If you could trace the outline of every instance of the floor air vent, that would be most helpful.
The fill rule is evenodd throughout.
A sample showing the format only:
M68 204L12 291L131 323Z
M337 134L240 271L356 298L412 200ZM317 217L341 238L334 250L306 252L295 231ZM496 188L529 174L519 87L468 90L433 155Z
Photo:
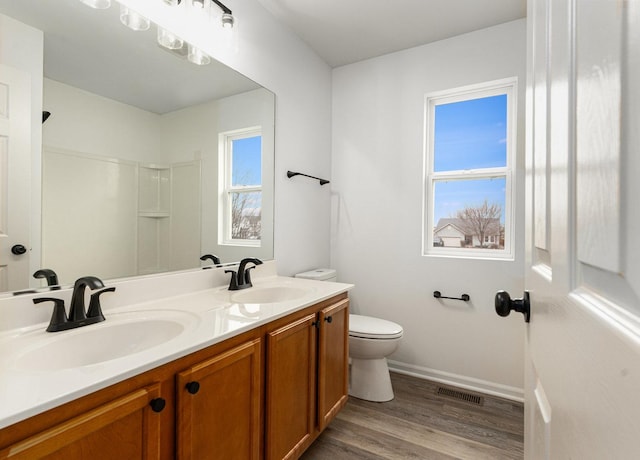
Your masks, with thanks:
M443 387L438 387L437 392L438 395L443 396L467 402L476 405L482 406L484 403L484 397L464 392L459 390Z

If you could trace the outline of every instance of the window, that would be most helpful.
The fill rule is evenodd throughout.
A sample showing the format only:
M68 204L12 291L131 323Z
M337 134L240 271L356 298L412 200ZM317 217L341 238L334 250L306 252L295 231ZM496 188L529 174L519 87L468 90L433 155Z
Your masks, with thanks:
M423 254L469 257L511 258L513 243L512 201L516 116L517 79L512 78L427 95L425 101L425 166L423 240Z
M219 243L227 245L254 246L260 246L261 232L262 184L262 141L261 130L258 126L246 129L224 132L219 135L220 153L219 171L220 171Z

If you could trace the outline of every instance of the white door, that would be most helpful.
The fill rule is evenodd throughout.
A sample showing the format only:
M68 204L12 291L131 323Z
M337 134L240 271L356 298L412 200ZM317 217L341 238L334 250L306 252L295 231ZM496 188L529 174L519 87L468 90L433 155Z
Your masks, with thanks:
M31 109L30 74L14 68L0 64L0 292L25 288L29 285L29 267L30 239L29 228L30 203Z
M525 459L640 459L640 188L639 184L640 160L640 1L633 0L528 0L527 169L527 255L525 284L531 298L531 320L526 331L525 396Z

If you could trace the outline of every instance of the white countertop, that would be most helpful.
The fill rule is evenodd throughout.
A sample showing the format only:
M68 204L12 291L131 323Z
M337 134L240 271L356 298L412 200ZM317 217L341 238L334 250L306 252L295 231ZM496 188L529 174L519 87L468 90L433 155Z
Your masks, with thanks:
M251 289L284 286L305 289L304 295L296 299L282 302L257 304L241 304L230 302L227 286L203 290L104 310L106 321L100 323L66 331L53 333L46 332L47 322L0 332L0 429L116 383L242 333L349 290L353 286L349 284L317 281L279 276L269 276L254 279L254 288L238 292L247 292ZM83 334L90 340L92 330L98 336L105 336L97 332L102 328L108 328L110 316L113 323L133 315L153 317L174 314L177 310L186 320L184 332L174 338L146 350L100 363L63 369L33 369L16 360L16 355L22 352L32 344L42 345L43 341L51 341L64 334ZM88 343L88 347L110 347L109 340L99 343Z

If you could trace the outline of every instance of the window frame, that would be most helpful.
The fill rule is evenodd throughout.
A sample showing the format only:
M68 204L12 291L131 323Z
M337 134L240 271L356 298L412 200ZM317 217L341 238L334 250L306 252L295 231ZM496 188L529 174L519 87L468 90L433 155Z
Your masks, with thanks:
M220 132L218 138L219 142L218 187L219 191L218 222L218 244L222 246L262 247L262 236L258 239L232 239L232 197L234 193L246 193L261 192L261 203L264 197L263 182L263 149L261 148L260 156L261 160L260 185L242 186L232 186L233 166L233 141L253 137L260 137L262 146L263 135L261 126L250 127Z
M423 224L422 239L422 256L431 256L474 259L514 260L515 214L514 210L515 196L515 159L517 143L517 100L518 94L517 77L507 78L425 94L424 112L425 116L424 135L424 151L422 220ZM466 170L444 171L434 172L435 120L435 108L439 105L447 104L489 97L505 94L507 98L506 135L506 163L504 167L481 168ZM459 181L477 179L494 179L505 178L504 229L504 250L494 249L456 248L440 246L434 246L434 234L436 222L434 222L435 198L435 187L438 182Z

